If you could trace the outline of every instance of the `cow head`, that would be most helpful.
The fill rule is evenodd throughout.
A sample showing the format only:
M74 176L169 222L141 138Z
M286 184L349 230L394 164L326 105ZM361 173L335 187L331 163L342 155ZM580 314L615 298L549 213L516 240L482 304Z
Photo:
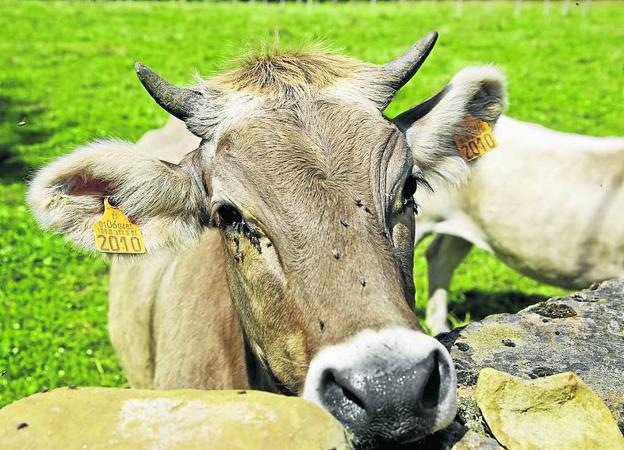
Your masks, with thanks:
M391 121L382 114L398 89L413 76L432 48L438 34L429 33L398 59L380 67L327 53L307 52L257 56L230 73L184 89L172 86L145 66L136 65L140 80L159 105L184 122L202 141L179 165L165 163L121 141L107 141L86 146L44 168L31 183L29 201L40 222L86 248L94 249L91 226L102 214L103 197L111 197L133 222L141 225L149 252L159 247L192 244L206 226L220 229L230 290L250 348L276 384L284 391L302 396L325 407L352 432L362 447L413 441L444 427L454 418L456 378L449 354L436 340L420 332L412 307L414 293L412 271L415 190L432 174L457 180L467 169L452 141L463 131L467 113L493 124L503 110L504 90L501 73L489 67L467 69L457 74L441 93Z

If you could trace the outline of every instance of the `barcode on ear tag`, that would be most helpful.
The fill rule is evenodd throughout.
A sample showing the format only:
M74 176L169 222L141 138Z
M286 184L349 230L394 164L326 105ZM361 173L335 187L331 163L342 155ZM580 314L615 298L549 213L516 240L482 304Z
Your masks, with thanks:
M101 253L128 254L141 254L146 253L145 246L141 230L139 226L130 222L126 216L121 210L114 207L109 204L108 197L104 198L104 213L100 219L93 224L93 231L97 249Z
M457 134L454 138L455 145L458 149L460 154L465 161L472 161L497 147L497 143L493 134L492 129L489 123L480 120L469 114L466 117L466 123L461 133Z

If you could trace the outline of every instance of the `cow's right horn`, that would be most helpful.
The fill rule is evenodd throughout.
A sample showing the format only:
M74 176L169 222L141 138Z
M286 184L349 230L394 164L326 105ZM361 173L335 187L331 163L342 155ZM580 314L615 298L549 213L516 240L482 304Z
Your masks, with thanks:
M148 92L161 107L174 116L181 120L185 120L191 117L197 109L205 100L203 95L199 92L184 88L179 88L171 84L162 78L152 70L146 66L140 63L135 63L135 69L140 81Z
M426 34L414 44L403 54L385 65L381 66L382 71L386 73L390 78L389 83L390 93L381 106L382 112L392 100L397 91L411 79L421 66L431 51L436 42L438 37L438 33L434 31Z

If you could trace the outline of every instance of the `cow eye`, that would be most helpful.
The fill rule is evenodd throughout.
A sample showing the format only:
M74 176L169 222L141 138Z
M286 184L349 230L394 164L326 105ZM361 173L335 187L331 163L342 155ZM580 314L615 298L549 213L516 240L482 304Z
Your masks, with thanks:
M414 197L418 186L423 186L430 190L430 186L419 170L414 169L411 175L407 177L404 183L401 194L401 201L400 208L398 212L402 213L411 209L416 214L418 214L418 206Z
M412 201L413 197L416 192L418 181L414 176L409 176L406 180L403 189L403 197L404 201Z
M219 228L230 238L235 241L239 253L240 237L244 237L261 253L260 241L261 235L260 229L255 225L248 223L237 208L230 204L224 203L217 207L212 219L211 223Z
M225 229L242 223L243 219L241 214L237 208L232 205L228 204L221 204L217 209L213 216L212 223L221 229Z

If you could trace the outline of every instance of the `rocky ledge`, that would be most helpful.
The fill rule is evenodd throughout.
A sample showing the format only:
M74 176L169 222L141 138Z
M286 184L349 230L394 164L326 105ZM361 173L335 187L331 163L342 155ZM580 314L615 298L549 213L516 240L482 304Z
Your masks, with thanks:
M596 284L586 290L560 298L554 298L531 306L515 314L500 314L490 316L480 321L438 337L448 348L455 363L458 376L459 423L482 436L491 435L475 399L477 379L482 368L492 368L525 379L534 379L564 372L573 372L583 381L602 399L617 422L620 430L624 435L624 278Z

